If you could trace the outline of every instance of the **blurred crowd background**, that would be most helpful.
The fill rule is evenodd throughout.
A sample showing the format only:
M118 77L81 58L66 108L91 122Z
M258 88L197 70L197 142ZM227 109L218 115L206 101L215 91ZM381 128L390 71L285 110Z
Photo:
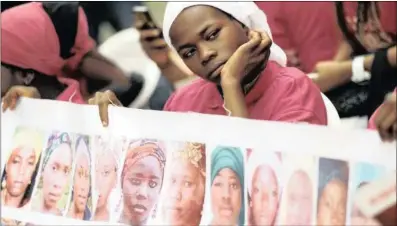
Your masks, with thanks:
M127 1L123 2L102 2L89 1L81 4L85 7L85 10L91 12L90 17L91 15L91 25L94 26L96 25L98 30L92 28L91 30L95 30L96 31L91 31L93 35L97 35L97 40L99 44L104 42L108 38L119 30L127 28L132 26L132 7L139 4L146 5L149 9L153 18L157 23L161 24L163 18L166 2L138 2L140 1L131 2ZM1 12L7 9L28 2L26 1L2 1L1 6ZM117 16L120 20L120 22L118 21L114 12L106 12L106 10L109 5L113 5L113 8L109 9L115 10L119 12ZM100 20L100 24L96 23ZM113 24L116 23L117 25Z

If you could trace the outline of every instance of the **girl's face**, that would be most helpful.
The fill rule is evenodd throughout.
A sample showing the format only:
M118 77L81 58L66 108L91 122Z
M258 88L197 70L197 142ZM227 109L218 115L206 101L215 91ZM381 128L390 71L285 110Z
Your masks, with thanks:
M99 198L97 204L97 208L101 208L107 205L107 201L110 194L112 190L115 186L117 181L117 164L115 159L111 152L107 151L102 154L98 155L97 154L96 173L96 187L99 191Z
M200 220L204 200L205 186L205 180L199 169L190 162L179 158L174 158L169 176L166 191L167 195L163 209L167 224L174 225L187 225L191 222L196 222Z
M175 48L180 56L191 71L202 78L216 83L220 83L220 74L218 68L222 67L232 55L240 46L248 41L248 30L244 28L239 22L230 18L224 13L219 10L209 6L198 5L187 8L180 13L173 23L170 29L170 36L172 44Z
M44 202L47 208L56 208L57 203L61 199L63 195L66 190L66 185L68 184L70 177L70 172L72 168L72 151L69 145L65 144L61 144L53 150L44 169L43 174L43 192Z
M36 161L37 157L34 149L27 147L22 147L13 150L9 159L7 163L6 170L6 186L8 194L14 197L19 197L23 195L31 182L32 176L34 172L36 165Z
M223 168L225 169L220 170L212 183L211 190L211 200L212 210L217 223L229 224L233 225L237 223L241 208L242 204L242 189L238 175L232 170L228 168Z
M251 198L251 211L252 215L255 225L273 225L276 217L279 203L279 187L276 176L273 170L269 166L263 165L256 169L255 173L253 177L252 185Z
M74 178L73 196L75 208L80 212L84 211L87 204L89 198L90 184L90 160L87 154L83 154L88 152L87 146L81 141L77 148L76 152L79 153L78 157L76 160L76 166Z
M294 172L288 182L285 194L283 192L283 196L286 200L286 214L285 225L307 225L311 224L312 218L313 185L312 181L307 172L300 170Z
M122 189L124 198L124 208L126 208L131 217L130 222L139 225L148 218L150 212L156 203L158 199L160 192L163 176L163 172L158 159L152 156L148 156L141 159L127 169L123 178L123 185Z
M319 225L344 225L346 218L347 193L347 187L341 180L335 179L327 183L320 197L319 204L318 213L317 217Z

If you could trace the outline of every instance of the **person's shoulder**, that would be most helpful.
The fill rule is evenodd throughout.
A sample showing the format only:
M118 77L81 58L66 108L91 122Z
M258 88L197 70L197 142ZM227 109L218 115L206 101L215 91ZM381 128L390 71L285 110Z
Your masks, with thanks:
M299 69L294 67L285 67L280 69L279 73L277 73L277 79L276 79L279 89L283 91L285 96L291 95L298 99L300 98L304 101L312 99L319 100L321 103L322 98L320 89L317 86L308 75Z
M194 103L197 103L200 99L204 98L203 95L209 86L213 85L212 84L200 78L197 78L189 84L186 85L176 90L168 100L166 106L165 105L165 110L177 111L182 110L188 110L189 106ZM188 108L186 109L183 108Z
M274 111L277 119L284 117L291 121L316 122L326 123L326 114L325 105L320 90L306 74L297 68L289 67L283 67L279 65L272 65L272 73L273 71L271 88L268 93L271 95L271 99L275 101Z
M195 79L188 84L185 85L181 87L176 91L178 93L185 94L192 93L190 94L201 92L208 84L209 86L209 82L204 80L200 78L196 78L198 79Z
M272 64L272 70L274 73L274 82L279 86L293 87L299 89L312 89L316 91L317 92L319 92L319 90L308 75L299 69L294 67L283 67L277 64Z

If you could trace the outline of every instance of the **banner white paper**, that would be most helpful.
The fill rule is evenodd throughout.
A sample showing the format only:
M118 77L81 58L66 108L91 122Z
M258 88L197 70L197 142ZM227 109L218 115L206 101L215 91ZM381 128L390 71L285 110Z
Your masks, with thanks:
M97 106L85 106L53 101L22 99L15 111L2 113L1 148L2 185L1 189L2 225L115 225L119 224L134 225L352 225L355 219L364 217L357 209L355 198L356 192L367 183L396 171L396 158L395 143L382 143L375 131L338 129L309 125L249 120L229 117L186 113L176 113L109 107L109 128L101 127Z

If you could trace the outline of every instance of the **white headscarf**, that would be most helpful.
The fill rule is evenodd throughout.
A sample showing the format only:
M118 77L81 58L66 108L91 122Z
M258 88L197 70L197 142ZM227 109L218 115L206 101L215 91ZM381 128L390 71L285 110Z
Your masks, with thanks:
M172 48L173 48L169 35L170 29L173 23L179 14L185 9L192 6L201 5L207 5L221 10L229 14L249 28L254 30L265 31L269 36L272 39L271 31L267 22L267 18L264 12L253 2L168 2L165 11L163 23L163 30L164 38L167 44ZM269 60L277 62L280 66L286 66L287 59L285 54L283 50L277 45L274 42L271 47L271 52Z
M247 177L248 175L247 186L249 195L252 195L252 182L255 172L258 168L259 167L265 165L269 166L273 171L275 175L278 185L278 197L280 201L280 199L282 191L282 167L281 162L278 156L274 153L265 151L253 150L249 157L247 164Z

